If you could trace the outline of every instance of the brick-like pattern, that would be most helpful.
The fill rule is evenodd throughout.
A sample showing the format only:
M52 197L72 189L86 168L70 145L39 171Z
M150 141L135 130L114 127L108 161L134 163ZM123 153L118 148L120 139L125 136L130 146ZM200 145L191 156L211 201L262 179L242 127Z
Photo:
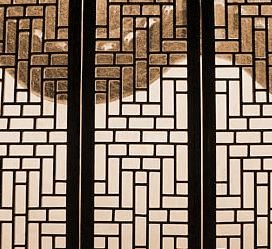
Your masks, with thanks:
M0 249L54 249L66 248L66 176L67 106L62 103L67 97L67 62L68 0L0 0L0 138L1 191L0 206Z
M215 84L216 96L216 187L216 194L217 248L236 249L272 248L271 198L272 188L271 184L272 178L272 98L271 91L272 79L271 62L272 54L272 5L271 1L235 1L225 1L218 1L215 10L216 60L216 80Z
M64 102L67 98L66 94L67 86L67 65L68 57L67 53L68 47L67 43L68 35L68 0L45 0L41 1L35 0L27 0L23 1L13 0L4 0L0 2L0 67L8 68L7 72L16 78L15 88L20 89L21 93L16 95L24 95L28 92L47 97L48 99L52 99L58 96L58 100ZM22 98L16 96L20 102Z
M187 53L185 2L181 0L173 1L159 0L137 1L119 1L97 0L96 80L95 137L95 175L94 180L95 194L94 198L95 208L94 220L95 248L114 248L125 249L148 248L152 249L165 248L169 249L180 248L188 248L188 140L187 99L188 95L187 86L187 72L186 51Z

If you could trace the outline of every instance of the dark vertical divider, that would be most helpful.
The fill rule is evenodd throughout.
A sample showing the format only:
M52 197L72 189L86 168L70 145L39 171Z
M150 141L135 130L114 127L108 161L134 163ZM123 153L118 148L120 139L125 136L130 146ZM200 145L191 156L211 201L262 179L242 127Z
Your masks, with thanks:
M94 88L95 80L95 35L96 13L96 0L85 0L83 6L83 46L82 69L82 129L81 154L82 152L81 163L81 176L82 174L81 183L81 249L87 249L94 248L93 224L94 214L94 184L89 183L93 183L94 161L94 136L95 106L95 86Z
M68 133L67 142L68 146L67 151L67 194L67 237L67 249L79 249L79 180L80 158L80 96L81 74L81 21L81 10L82 2L79 0L69 0L69 40L68 42L69 50L68 81Z
M216 234L216 225L215 227L216 219L215 213L216 203L216 181L215 177L216 173L216 169L215 130L215 86L214 88L215 80L215 48L214 25L214 0L202 1L202 62L203 60L202 69L203 95L203 170L203 249L216 249L216 242L215 238Z
M189 105L188 114L188 129L189 135L188 154L189 198L189 218L188 222L189 226L189 240L188 244L190 249L201 249L201 128L200 87L200 0L187 0L187 13L188 45L188 107Z

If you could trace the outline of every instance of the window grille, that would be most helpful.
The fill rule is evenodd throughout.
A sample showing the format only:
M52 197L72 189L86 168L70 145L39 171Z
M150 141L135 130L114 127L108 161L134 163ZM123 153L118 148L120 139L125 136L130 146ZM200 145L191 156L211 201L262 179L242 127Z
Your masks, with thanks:
M272 99L271 91L272 37L272 4L270 0L210 0L206 1L168 0L0 0L0 206L0 249L145 249L241 249L272 248L271 239Z

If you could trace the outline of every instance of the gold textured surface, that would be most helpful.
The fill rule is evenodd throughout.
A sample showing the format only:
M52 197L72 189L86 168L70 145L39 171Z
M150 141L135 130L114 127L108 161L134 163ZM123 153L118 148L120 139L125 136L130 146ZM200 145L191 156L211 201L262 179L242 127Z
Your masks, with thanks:
M67 96L67 90L68 40L68 0L58 0L58 4L54 4L49 0L45 0L40 3L36 3L36 1L18 1L13 5L7 5L11 2L1 2L0 13L0 40L4 41L0 45L0 67L5 67L13 68L9 72L16 80L19 85L19 88L26 89L31 93L52 100L56 97L59 102L66 102Z
M42 83L54 78L59 79L67 78L67 52L68 48L67 41L67 27L56 30L56 25L68 25L68 0L62 0L57 10L53 7L18 5L6 7L6 28L3 23L4 13L2 7L0 11L0 37L4 35L4 29L6 34L5 45L5 51L0 43L0 66L7 67L17 67L17 78L20 84L26 87L30 83L33 93L40 95ZM107 31L103 28L97 28L96 35L97 39L96 44L96 63L101 67L96 72L99 78L108 77L118 78L121 74L117 67L107 68L109 64L124 65L131 65L136 68L137 82L138 87L146 86L147 82L152 83L160 77L160 72L154 73L152 65L163 65L167 59L166 53L186 52L186 42L174 40L164 41L162 45L162 50L166 54L151 54L147 62L137 64L133 63L133 54L138 58L146 59L147 53L157 52L160 48L161 37L173 39L173 28L170 23L174 15L178 24L186 23L186 6L182 3L182 11L177 11L165 8L161 14L164 27L160 28L160 19L151 15L159 15L158 6L145 4L142 15L137 17L136 26L144 28L149 25L148 32L141 30L133 33L133 25L131 16L140 15L140 9L138 4L126 4L123 8L123 13L128 16L123 23L119 23L120 5L112 6L107 14L105 10L104 1L99 1L97 7L97 24L103 25L108 15L110 22L108 29L109 37L105 39ZM265 44L266 40L270 50L272 46L271 23L266 27L269 36L265 36L264 21L260 17L255 23L256 28L261 30L256 32L255 47L253 48L252 18L247 17L251 15L256 15L256 6L243 6L241 13L241 30L239 35L239 19L237 5L228 9L228 18L225 17L224 6L220 4L215 4L215 26L226 26L228 31L227 38L224 29L216 29L216 38L223 38L215 43L216 52L225 54L219 56L229 60L228 54L235 54L234 60L236 65L248 65L247 73L253 74L252 66L256 68L257 80L262 86L266 87L267 81L272 78L271 71L269 71L269 79L266 78L267 67L261 64L253 65L253 56L257 58L266 58ZM132 76L130 70L125 70L123 77L124 96L132 95L133 80L127 80ZM46 84L43 94L51 100L54 96L54 92L51 84ZM185 54L177 54L170 57L171 65L186 59ZM67 80L57 83L59 91L67 91ZM186 30L181 28L176 31L178 39L186 38ZM262 15L268 15L272 12L270 6L262 6L261 11ZM39 17L42 16L45 11L45 25ZM112 101L120 97L116 94L112 94ZM147 80L147 70L153 71ZM18 53L19 64L16 60L14 53ZM65 102L67 94L59 98ZM113 55L117 56L116 63L112 61ZM271 80L269 80L269 90L272 91ZM104 99L98 98L98 102L104 102ZM238 53L240 45L243 53ZM128 52L120 53L121 48ZM149 44L147 44L147 35L149 35ZM251 54L254 48L255 56ZM272 59L269 57L269 67ZM45 70L40 67L47 66ZM108 55L102 55L105 51ZM24 16L23 10L27 11ZM30 27L32 17L34 18ZM122 38L121 42L116 40ZM133 45L134 39L136 46Z

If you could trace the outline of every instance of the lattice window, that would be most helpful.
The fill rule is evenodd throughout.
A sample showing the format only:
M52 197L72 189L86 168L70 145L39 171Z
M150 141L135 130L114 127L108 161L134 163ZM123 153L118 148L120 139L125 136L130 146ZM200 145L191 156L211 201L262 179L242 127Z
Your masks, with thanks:
M95 165L94 182L95 186L94 213L94 248L188 248L188 120L187 116L188 96L187 65L187 37L186 2L182 0L176 2L170 1L136 1L123 3L123 1L98 1L97 4L96 55L96 69L95 144Z
M0 249L45 248L66 248L66 182L67 164L66 160L67 146L67 106L65 102L67 98L67 70L68 56L67 51L68 29L68 1L64 0L57 1L15 0L1 0L0 5L0 95L1 102L0 111L0 140L1 188L0 211Z
M215 22L216 66L215 70L216 74L215 88L216 93L216 194L217 248L271 248L270 234L271 226L270 215L271 203L270 203L272 154L271 137L271 120L272 108L270 55L271 51L271 13L271 1L242 2L234 1L226 1L219 4L215 0Z
M0 241L0 249L81 249L86 248L103 249L199 249L203 243L203 249L239 249L272 248L271 232L272 106L271 61L272 39L272 0L209 0L205 1L169 0L0 0Z

